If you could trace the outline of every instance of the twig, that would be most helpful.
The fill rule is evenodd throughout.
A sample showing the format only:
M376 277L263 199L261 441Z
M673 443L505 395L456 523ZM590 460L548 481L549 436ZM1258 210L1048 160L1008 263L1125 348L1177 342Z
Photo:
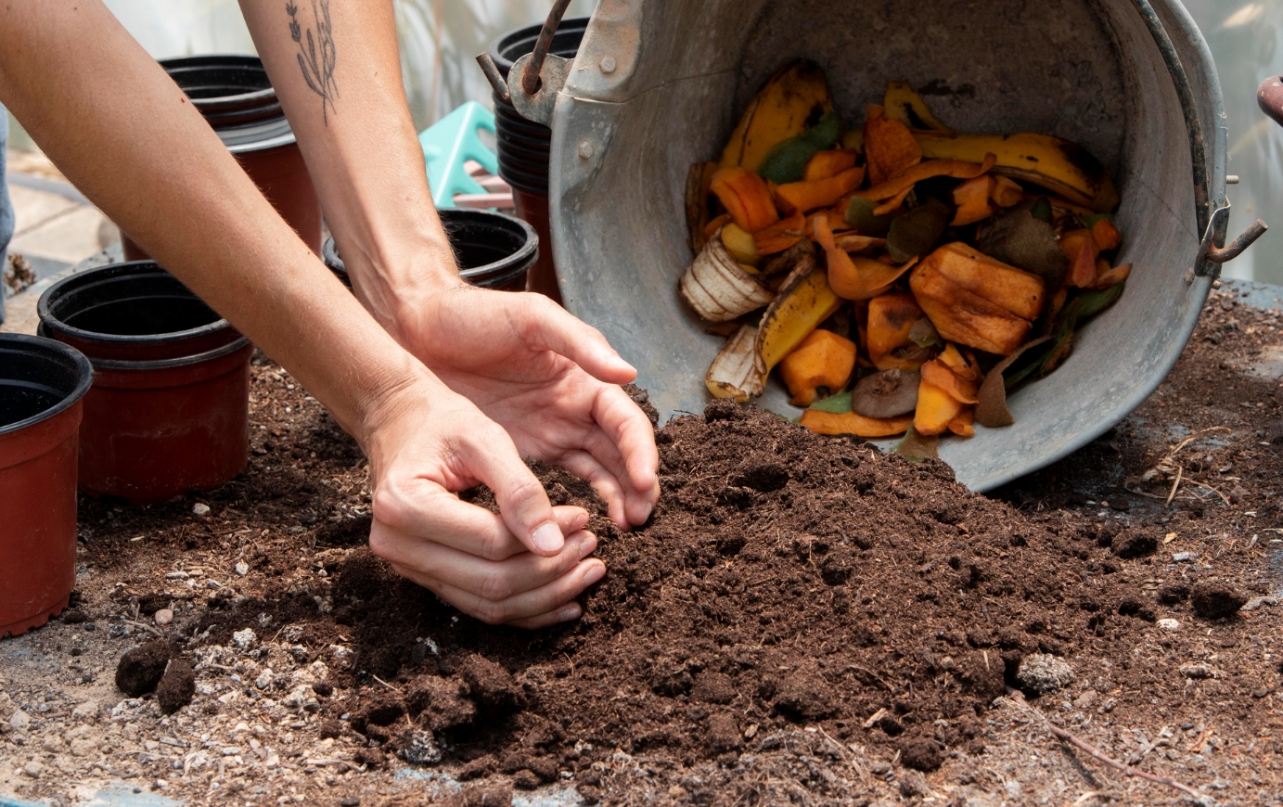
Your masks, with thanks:
M151 626L141 622L125 618L122 618L122 622L126 623L145 630L157 636L162 636L161 632Z
M371 674L371 677L376 681L386 687L400 694L401 690L395 686L383 680L376 675Z
M1038 716L1051 734L1058 739L1068 743L1088 754L1098 761L1118 770L1128 777L1136 777L1173 788L1185 794L1200 804L1207 804L1207 796L1169 777L1151 774L1111 758L1086 741L1067 731L1056 726L1040 711L1030 707L1019 692L1013 692L1008 696L1020 706Z
M1174 482L1165 503L1169 507L1175 496L1183 477L1183 466L1177 464L1177 474Z
M818 727L820 733L831 743L837 748L840 755L852 768L866 787L869 783L868 774L858 763L848 749L841 743L835 739L822 727Z

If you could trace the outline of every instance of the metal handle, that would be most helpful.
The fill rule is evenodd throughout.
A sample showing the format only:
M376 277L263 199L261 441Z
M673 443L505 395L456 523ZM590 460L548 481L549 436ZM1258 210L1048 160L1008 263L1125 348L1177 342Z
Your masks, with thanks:
M483 53L475 58L500 100L512 104L518 113L529 120L550 126L557 96L564 84L569 73L571 61L549 53L555 34L571 0L556 0L540 31L533 52L517 59L505 80L489 53Z

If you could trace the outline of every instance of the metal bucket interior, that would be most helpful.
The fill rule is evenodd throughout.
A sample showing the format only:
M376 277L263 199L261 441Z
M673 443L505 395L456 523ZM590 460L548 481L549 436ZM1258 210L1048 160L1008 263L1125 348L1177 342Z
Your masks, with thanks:
M1197 212L1192 150L1207 162L1202 195L1213 211L1223 205L1225 139L1215 67L1198 31L1179 2L1154 2L1152 22L1161 23L1187 76L1193 127L1186 124L1179 89L1145 16L1152 6L1143 0L893 0L861 3L826 0L601 0L557 104L553 121L551 213L562 295L569 310L600 329L634 366L664 420L681 412L699 413L709 398L701 379L724 340L704 333L705 326L678 300L677 281L690 262L683 194L690 164L716 158L750 96L779 65L795 57L808 57L824 68L846 129L860 126L868 103L879 103L887 80L905 79L921 90L944 123L965 132L1045 132L1082 143L1111 170L1123 198L1116 220L1125 239L1117 262L1135 266L1119 304L1082 330L1071 359L1049 377L1022 389L1009 401L1016 425L995 430L978 427L975 438L941 440L940 454L963 483L978 491L995 487L1067 455L1114 426L1153 391L1173 366L1195 325L1213 277L1193 274L1208 211ZM784 387L773 378L758 405L793 418ZM1191 146L1191 131L1201 125L1202 137Z

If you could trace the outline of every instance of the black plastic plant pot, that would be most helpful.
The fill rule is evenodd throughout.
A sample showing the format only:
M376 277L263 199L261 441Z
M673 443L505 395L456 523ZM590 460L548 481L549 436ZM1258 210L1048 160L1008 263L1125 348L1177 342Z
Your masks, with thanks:
M253 346L175 278L150 261L103 266L60 281L45 292L38 304L41 333L81 349L90 359L97 375L85 402L79 453L79 486L87 495L113 495L138 503L160 500L192 490L212 489L236 477L248 460L248 368Z
M490 211L461 208L449 208L437 210L459 265L461 278L478 287L498 290L521 291L525 289L527 273L539 258L539 239L533 227L520 219ZM322 251L326 265L350 288L350 279L332 239L327 239Z
M320 250L322 217L319 202L300 150L260 59L253 56L212 55L161 60L160 64L202 114L232 154L274 207L314 252ZM127 261L148 257L132 240L125 237L122 244Z
M84 398L94 378L89 360L73 348L53 340L17 334L0 334L0 513L5 519L0 531L0 637L19 634L42 624L65 608L75 583L78 432L81 424Z

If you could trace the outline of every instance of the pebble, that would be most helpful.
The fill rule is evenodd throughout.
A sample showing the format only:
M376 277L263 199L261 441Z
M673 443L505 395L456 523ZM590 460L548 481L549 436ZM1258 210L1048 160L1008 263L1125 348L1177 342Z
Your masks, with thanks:
M17 731L25 731L30 725L32 720L30 716L20 709L15 711L8 721L11 728Z
M1160 629L1168 631L1176 631L1180 629L1180 624L1178 620L1170 618L1165 618L1157 620L1157 625Z
M34 779L38 779L45 769L41 763L33 760L25 765L22 772L29 777Z
M239 561L235 564L234 569L235 573L240 576L244 576L248 574L249 568L248 564L244 561Z
M156 611L153 617L154 620L157 624L162 626L170 624L173 620L174 614L172 610L168 608L163 608Z
M1197 557L1197 553L1185 551L1187 552L1183 552L1173 553L1171 557L1172 561L1177 563L1184 562L1189 562Z
M1055 691L1073 682L1074 678L1073 670L1065 660L1048 654L1031 654L1022 660L1016 675L1017 681L1023 686L1036 692L1045 693Z
M73 711L73 717L80 719L92 719L97 716L100 711L100 704L96 701L90 700L77 705Z
M1203 664L1186 664L1179 667L1179 672L1182 677L1190 679L1206 679L1218 677L1216 673L1210 666Z
M205 516L210 513L211 509L207 504L197 502L192 509L192 513L197 516Z
M248 627L242 630L234 632L232 636L232 641L235 646L242 650L247 650L252 647L256 640L256 635L254 631Z

